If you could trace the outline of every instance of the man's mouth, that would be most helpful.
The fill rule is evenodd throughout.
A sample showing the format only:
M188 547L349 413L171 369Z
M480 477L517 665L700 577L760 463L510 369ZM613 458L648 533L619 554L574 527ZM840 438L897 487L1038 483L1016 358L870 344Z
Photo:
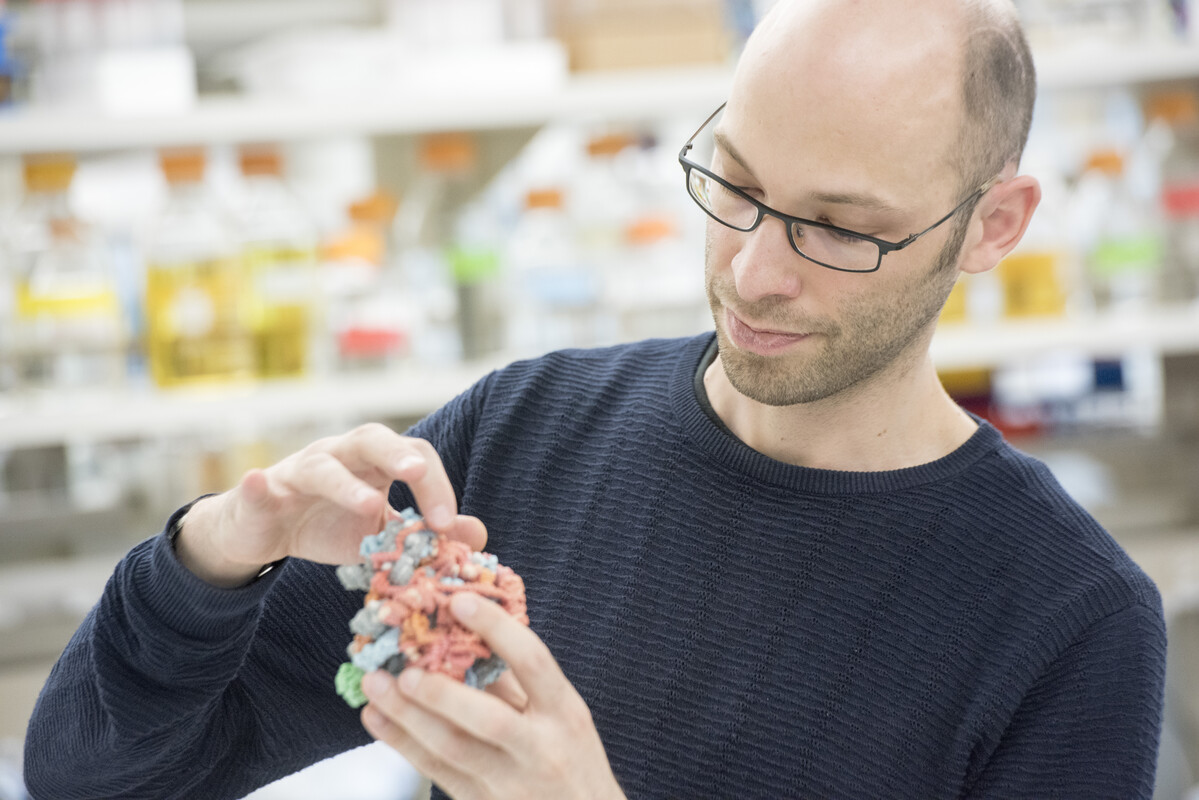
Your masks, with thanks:
M732 311L726 308L726 328L729 337L737 348L750 351L759 355L774 355L808 338L810 333L797 333L754 326L744 321Z

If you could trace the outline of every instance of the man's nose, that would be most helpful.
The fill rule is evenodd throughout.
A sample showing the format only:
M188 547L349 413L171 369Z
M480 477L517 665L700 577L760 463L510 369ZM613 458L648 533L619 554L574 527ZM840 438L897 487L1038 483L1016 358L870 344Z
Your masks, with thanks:
M742 239L741 246L732 259L732 270L735 286L739 296L748 303L775 295L794 297L801 293L805 265L813 266L793 249L790 243L785 223L780 219L767 215L755 230L737 235Z

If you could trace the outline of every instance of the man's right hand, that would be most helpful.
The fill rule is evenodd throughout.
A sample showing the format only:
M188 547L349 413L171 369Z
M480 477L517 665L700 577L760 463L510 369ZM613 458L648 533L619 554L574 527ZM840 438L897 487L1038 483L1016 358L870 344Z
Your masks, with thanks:
M386 497L394 479L408 484L429 527L480 550L486 543L486 529L479 519L458 514L455 495L438 454L427 441L401 436L380 423L370 423L339 436L319 440L266 469L246 472L238 486L223 494L199 500L185 515L175 547L181 562L197 576L217 586L229 588L247 584L265 565L288 555L333 565L356 562L362 537L380 530L391 511Z

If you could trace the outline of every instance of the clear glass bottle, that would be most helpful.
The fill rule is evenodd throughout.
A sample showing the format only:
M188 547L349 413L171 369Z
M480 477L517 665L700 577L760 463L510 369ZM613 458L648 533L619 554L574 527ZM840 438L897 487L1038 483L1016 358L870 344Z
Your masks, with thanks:
M1098 234L1087 256L1088 276L1096 308L1117 311L1147 308L1153 301L1161 265L1163 239L1159 217L1152 198L1142 197L1135 184L1128 180L1124 159L1115 151L1100 151L1091 156L1084 180L1094 180L1097 193L1103 197L1097 226Z
M556 187L544 187L527 192L524 212L510 239L505 260L511 295L509 303L508 345L516 354L536 354L559 348L593 346L599 338L598 305L602 288L597 273L580 259L573 228L563 206L563 192Z
M12 220L6 248L13 291L11 361L17 382L27 388L57 388L119 383L124 375L124 351L127 335L118 297L116 277L101 237L71 211L68 193L76 165L70 156L46 156L27 159L24 165L26 199Z
M1165 226L1165 248L1158 292L1158 299L1165 303L1189 302L1199 296L1199 100L1193 92L1179 91L1157 95L1150 103L1149 114L1154 120L1154 125L1162 126L1168 142L1161 165L1161 203Z
M248 311L254 351L255 372L259 378L299 377L306 372L310 359L317 296L314 285L317 247L316 229L308 214L284 181L281 155L276 148L256 146L242 148L239 160L245 186L245 194L238 215L242 230L246 276L249 282Z
M252 378L254 371L252 341L248 324L246 283L235 224L204 186L205 157L201 150L163 151L160 162L170 190L168 200L148 245L145 302L150 372L157 385L166 387Z

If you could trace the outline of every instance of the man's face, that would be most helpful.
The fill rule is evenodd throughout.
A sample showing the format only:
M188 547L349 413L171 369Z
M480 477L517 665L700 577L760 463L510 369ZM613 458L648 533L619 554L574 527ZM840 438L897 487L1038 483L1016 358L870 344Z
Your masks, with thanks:
M860 384L906 355L920 352L953 285L966 218L956 217L904 249L886 255L877 273L843 273L809 262L793 250L781 221L767 216L756 231L741 233L709 220L706 245L706 288L715 321L724 371L735 388L752 399L774 406L820 401ZM837 74L822 84L815 78L781 82L748 70L714 129L713 171L763 203L784 213L826 223L894 242L931 225L961 200L957 176L949 158L958 128L958 104L953 82L929 80L918 86L908 79L903 97L877 78L861 94L840 91Z

